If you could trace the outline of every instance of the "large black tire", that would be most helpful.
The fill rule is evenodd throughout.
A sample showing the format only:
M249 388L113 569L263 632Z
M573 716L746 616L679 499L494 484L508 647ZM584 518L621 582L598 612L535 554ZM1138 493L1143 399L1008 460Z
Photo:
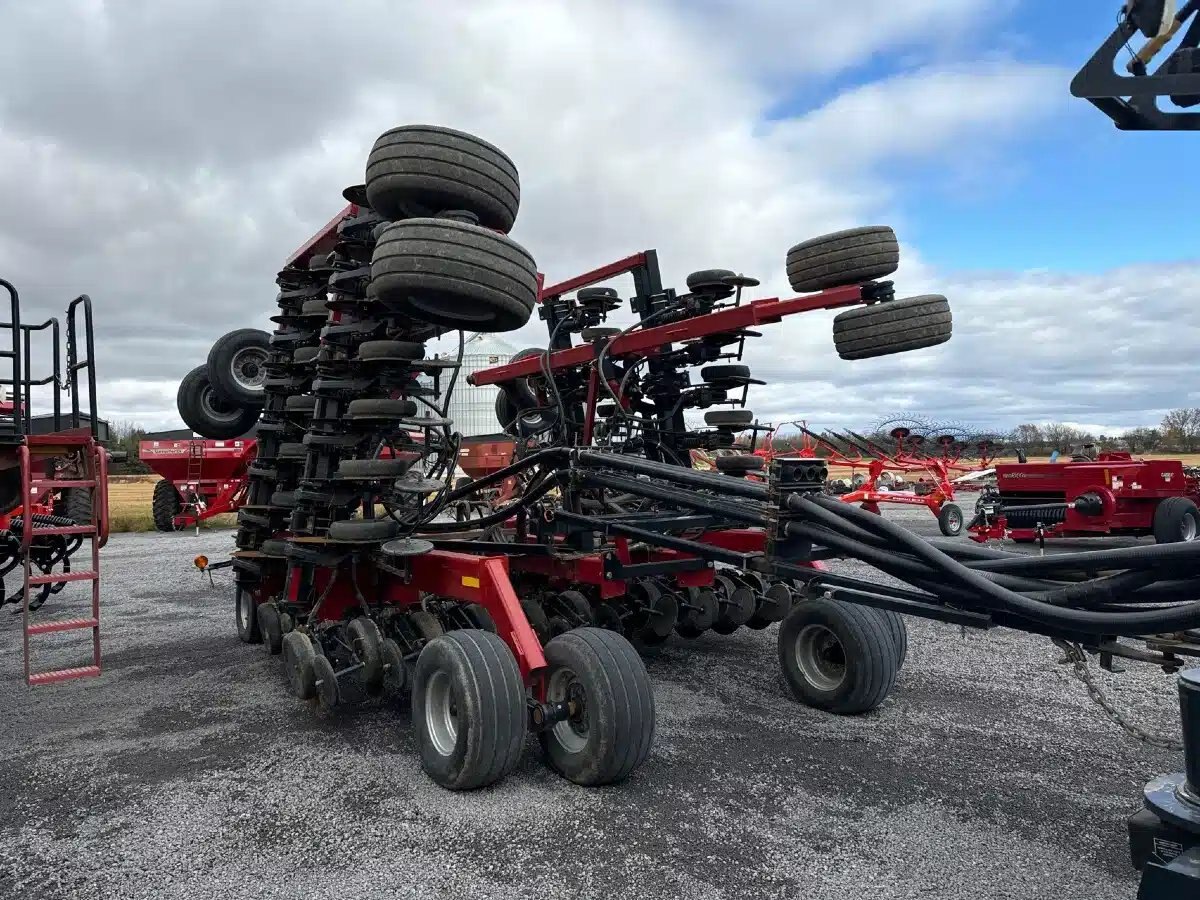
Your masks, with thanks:
M177 395L177 405L181 418L194 432L208 439L226 440L244 436L258 421L260 409L236 407L223 400L216 392L210 382L206 365L201 365L189 372L180 383Z
M789 282L793 290L800 292L815 292L884 278L896 271L899 261L899 246L893 229L887 226L868 226L831 233L793 246L787 253L786 264Z
M152 516L156 529L161 532L175 532L174 517L179 514L182 504L182 498L172 482L166 478L155 483L152 500Z
M408 125L389 130L377 139L368 158L365 182L367 199L372 209L388 219L398 220L416 216L427 216L450 210L464 210L476 214L482 226L504 232L512 228L519 208L520 190L518 172L510 158L493 145L473 135L447 128L423 125Z
M945 503L941 508L938 515L938 523L941 533L948 537L956 537L960 535L963 529L964 521L964 515L961 508L957 504L951 503Z
M213 388L222 399L232 406L247 408L260 408L263 404L265 396L263 383L266 377L266 365L270 349L270 336L267 332L256 329L238 329L224 335L213 344L207 358L208 373Z
M578 707L573 716L538 734L550 766L569 780L585 786L609 784L624 780L649 757L655 731L655 705L651 686L644 664L630 643L619 634L600 628L585 627L572 630L552 639L544 649L549 668L547 679L547 700L554 703L574 700Z
M416 402L406 399L368 398L354 400L349 403L346 410L346 419L355 419L389 421L413 417L418 413Z
M424 359L425 353L425 346L421 342L386 340L364 341L358 348L358 359L365 360L415 361Z
M784 676L797 699L809 706L842 715L860 714L875 708L885 699L894 684L901 660L901 650L889 620L872 609L821 598L798 603L782 624L778 638L779 659Z
M754 416L753 411L742 409L734 409L730 410L714 410L705 413L705 421L707 425L718 427L725 427L742 426L752 424Z
M719 456L714 459L717 470L723 473L742 474L753 471L761 471L766 463L763 457L755 456L737 455L735 456Z
M235 623L239 638L243 643L252 644L262 643L263 639L258 618L258 610L253 594L238 585L235 589Z
M537 268L532 256L522 247L505 236L482 227L456 221L422 218L400 222L388 228L374 249L371 268L373 291L382 302L414 317L440 325L480 332L499 332L517 329L528 321L537 298Z
M350 519L331 523L328 534L330 538L337 541L356 542L366 543L389 540L397 534L399 527L398 523L390 519L370 520Z
M948 341L952 334L952 316L947 298L940 295L923 295L859 307L840 314L834 318L834 341L840 357L847 360L863 359L903 352L937 345Z
M8 513L23 503L24 498L23 493L24 491L20 469L15 466L11 468L0 470L0 514Z
M396 479L405 475L411 467L411 462L407 460L393 459L368 459L366 460L344 460L338 465L337 475L341 478L355 480L383 480Z
M93 488L68 488L63 490L56 510L57 514L69 519L80 525L88 525L92 523L93 515Z
M496 783L518 765L526 737L526 691L514 656L502 639L486 631L465 629L452 631L430 640L421 651L415 667L412 692L412 720L423 770L439 785L454 790L468 790Z
M1152 530L1155 540L1158 544L1192 541L1200 534L1200 511L1192 500L1186 497L1178 496L1165 498L1156 507L1152 521Z

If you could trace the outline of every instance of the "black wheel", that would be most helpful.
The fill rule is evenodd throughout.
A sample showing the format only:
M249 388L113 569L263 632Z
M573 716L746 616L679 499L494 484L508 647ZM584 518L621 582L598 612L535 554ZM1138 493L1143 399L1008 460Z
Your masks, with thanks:
M515 658L505 643L496 634L470 629L448 632L423 647L416 664L412 695L412 717L423 770L439 785L454 790L468 790L496 783L518 765L526 736L525 688Z
M881 704L892 688L900 665L900 651L889 621L872 609L822 598L799 603L781 625L778 640L779 659L786 679L797 699L809 706L844 715L867 712Z
M922 295L855 308L834 317L834 340L839 356L847 360L865 359L939 345L949 340L952 334L952 316L947 298L940 295Z
M405 475L411 467L411 462L407 460L391 459L367 459L365 460L343 460L339 465L337 471L337 477L349 480L385 481L397 479Z
M680 636L690 639L696 638L712 627L719 614L719 607L715 593L710 588L688 588L685 592L685 602L690 608L681 607L679 619L675 629Z
M319 351L319 347L301 347L293 350L293 361L298 364L307 364L312 362L317 358Z
M317 400L316 396L305 394L300 394L287 397L284 404L284 409L289 412L304 413L311 416L315 411Z
M399 644L394 640L389 638L382 641L380 645L380 656L383 665L384 679L384 685L392 694L401 694L406 687L408 680L408 672Z
M331 540L358 543L370 543L389 540L398 533L399 524L390 519L376 520L349 519L330 523L328 533Z
M573 627L588 626L593 625L593 617L592 606L584 594L575 590L563 590L558 596L561 606L565 607L563 615L573 621Z
M315 653L312 662L315 689L319 707L326 712L339 705L341 699L340 689L332 662L322 653Z
M495 634L497 630L494 619L485 607L476 603L465 604L464 611L473 628Z
M207 367L212 386L220 398L235 407L259 409L263 404L265 395L264 386L267 371L266 366L270 350L270 336L267 332L256 329L238 329L224 335L213 344L207 358Z
M586 342L592 342L614 337L621 333L622 329L613 327L590 326L581 330L581 339Z
M573 630L550 641L544 650L549 667L547 679L547 701L569 704L569 717L538 734L550 766L570 781L587 786L610 784L624 780L649 757L655 731L655 706L651 686L643 662L628 641L609 630L588 627Z
M463 210L473 213L484 227L506 232L512 228L519 208L520 190L517 169L509 157L493 145L473 135L447 128L423 125L409 125L388 130L377 139L368 157L365 182L367 200L373 210L392 221L451 210Z
M58 514L80 525L86 525L91 524L93 516L93 509L92 488L67 488L61 492L60 504L56 504Z
M302 700L309 700L316 694L314 667L315 652L312 643L306 634L293 630L284 636L282 643L282 651L289 687L293 695Z
M364 342L358 346L358 359L365 360L415 361L424 359L425 353L424 344L410 341L377 340Z
M883 619L892 635L894 643L897 649L897 669L901 668L906 660L908 645L907 627L902 616L892 611L878 609L874 611Z
M1167 497L1157 505L1152 520L1152 530L1156 543L1164 543L1185 542L1195 540L1200 529L1200 514L1195 503L1189 497Z
M530 626L538 637L543 643L549 640L549 632L550 628L548 616L538 600L530 598L521 598L520 603L523 611Z
M938 515L938 524L942 535L955 538L961 534L964 523L964 516L960 507L953 503L947 503L942 505Z
M282 649L282 638L283 634L280 616L277 609L272 605L264 603L257 606L256 615L258 625L264 646L270 655L279 655Z
M346 417L353 420L392 421L415 416L418 411L415 401L404 399L358 399L350 402L347 406Z
M714 410L705 413L705 423L715 427L742 426L752 424L754 416L752 411L741 409L734 410Z
M416 610L408 614L408 620L420 639L427 643L444 634L445 630L440 621L433 614L423 610Z
M757 605L755 613L747 623L748 627L757 630L762 630L777 622L783 621L790 612L793 604L793 597L792 590L785 584L781 582L776 582L768 586L756 597Z
M252 644L262 643L263 639L258 619L258 609L253 593L240 585L235 588L235 622L239 638L243 643Z
M501 332L517 329L529 320L537 295L537 268L532 256L513 240L482 227L449 220L413 219L390 226L374 248L371 267L372 288L380 301L407 314L438 325L482 332Z
M501 388L497 394L495 402L495 412L498 424L505 433L515 436L517 432L516 420L518 416L518 411L509 398L505 390Z
M376 694L383 688L384 671L381 650L382 637L376 624L370 619L359 615L346 626L346 639L353 651L357 662L363 666L355 673L357 679L368 694Z
M243 408L235 406L222 399L215 391L209 379L206 364L189 371L180 384L177 395L177 406L181 417L187 426L202 437L219 440L226 440L244 436L259 419L260 408Z
M715 592L717 596L719 612L712 629L719 633L729 634L748 622L756 610L756 601L752 591L725 575L718 575L714 577Z
M733 379L747 379L751 376L749 367L741 364L723 364L719 365L712 365L703 367L700 372L701 378L704 382L718 382Z
M730 456L716 456L715 461L717 470L724 473L742 474L753 471L761 471L765 465L764 457L745 455L732 455Z
M899 245L893 229L887 226L867 226L832 233L795 245L787 252L786 261L787 275L792 289L798 292L815 292L837 287L857 284L886 277L896 271L899 261Z
M620 614L613 604L606 602L601 602L594 607L593 616L596 627L620 634L623 630L623 621Z
M24 488L22 482L21 472L18 467L0 470L0 514L7 513L21 505L24 499Z

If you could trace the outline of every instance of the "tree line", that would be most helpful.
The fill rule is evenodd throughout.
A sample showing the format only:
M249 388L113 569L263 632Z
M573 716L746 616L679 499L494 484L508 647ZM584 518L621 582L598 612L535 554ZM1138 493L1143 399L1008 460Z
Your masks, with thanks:
M1194 453L1200 450L1200 408L1181 408L1168 411L1157 427L1141 426L1116 435L1096 434L1062 423L1027 423L1019 425L1006 436L1006 444L1012 448L1023 448L1027 453L1044 454L1057 450L1061 453L1069 453L1089 444L1095 445L1099 450L1126 450L1133 453L1168 452Z

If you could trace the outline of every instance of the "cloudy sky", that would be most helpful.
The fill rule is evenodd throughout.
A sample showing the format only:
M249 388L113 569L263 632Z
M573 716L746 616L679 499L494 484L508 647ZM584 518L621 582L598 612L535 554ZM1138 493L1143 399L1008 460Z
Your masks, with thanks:
M834 354L829 313L806 314L773 328L750 349L748 363L771 387L758 389L752 406L761 417L855 427L902 409L997 429L1025 421L1065 420L1111 430L1157 421L1167 407L1200 404L1193 357L1200 342L1200 269L1190 222L1199 190L1185 165L1197 152L1194 135L1122 134L1088 104L1069 97L1070 76L1109 32L1119 3L1084 0L862 0L854 4L761 0L449 0L442 2L271 0L0 0L0 273L23 290L27 321L53 314L83 290L96 302L103 413L151 428L176 426L175 387L217 336L235 327L269 327L275 272L288 254L341 207L340 188L361 180L366 154L376 134L399 123L428 122L473 131L505 149L521 169L522 208L514 234L553 281L643 248L657 248L670 283L697 269L721 265L761 278L763 296L784 295L786 248L817 234L862 224L893 224L903 241L899 293L945 292L955 312L955 337L942 347L879 360L843 362ZM545 342L537 323L506 339L517 347Z

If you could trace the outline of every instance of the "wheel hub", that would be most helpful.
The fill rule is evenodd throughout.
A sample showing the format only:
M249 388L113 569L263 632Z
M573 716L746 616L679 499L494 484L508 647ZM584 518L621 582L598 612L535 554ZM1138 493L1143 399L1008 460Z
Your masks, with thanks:
M457 742L458 730L458 714L457 705L449 675L445 672L439 671L433 675L426 688L425 714L427 731L436 750L441 756L450 756L454 751Z
M795 655L797 665L808 681L821 690L828 691L835 690L842 682L845 677L846 660L844 648L835 633L827 627L817 624L811 624L804 627L796 638Z

